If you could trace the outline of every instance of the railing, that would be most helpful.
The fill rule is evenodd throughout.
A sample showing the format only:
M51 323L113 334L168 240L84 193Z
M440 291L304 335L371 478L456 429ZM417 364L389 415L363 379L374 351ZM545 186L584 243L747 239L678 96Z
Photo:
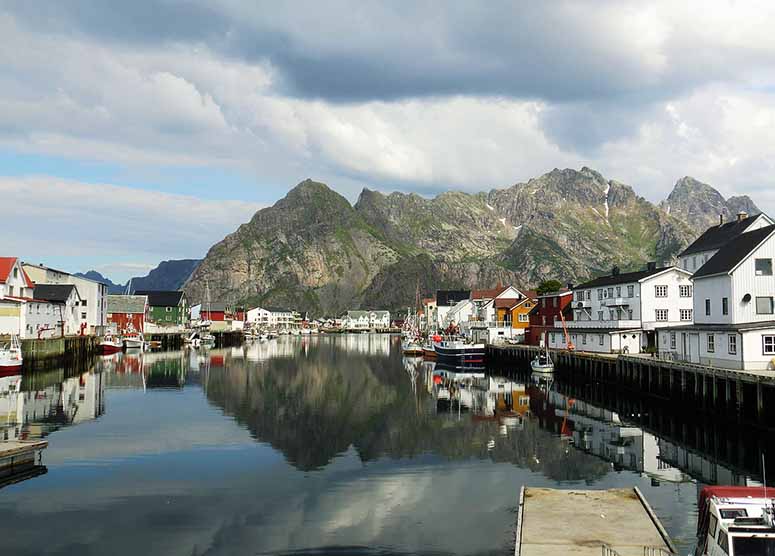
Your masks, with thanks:
M582 320L566 321L566 325L569 330L576 328L591 329L615 329L619 328L624 329L636 329L641 327L641 321L637 320L622 319L620 320ZM555 320L554 325L555 328L562 328L562 324L560 320Z
M630 302L627 298L619 297L614 298L609 298L602 301L600 305L610 307L617 306L629 306Z
M643 556L676 556L675 553L660 547L643 546ZM621 556L621 554L610 546L603 544L601 547L601 556Z

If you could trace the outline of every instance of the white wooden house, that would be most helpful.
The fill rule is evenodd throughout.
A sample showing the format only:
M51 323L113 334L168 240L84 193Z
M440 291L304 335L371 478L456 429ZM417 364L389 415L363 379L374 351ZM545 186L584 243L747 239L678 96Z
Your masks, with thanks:
M692 285L689 272L677 267L657 267L655 263L649 263L645 270L635 272L621 273L615 266L610 274L573 287L573 320L566 323L569 338L579 351L610 353L639 353L649 348L659 350L657 329L691 323L693 316ZM567 349L567 341L560 322L556 320L554 330L549 331L549 347Z
M694 326L674 327L664 332L662 340L675 358L693 363L742 370L775 370L775 275L773 267L775 260L775 225L753 228L754 222L743 232L738 234L721 247L693 274L694 296ZM757 217L756 222L763 221Z
M57 303L34 299L34 284L25 271L17 257L0 257L0 335L19 335L22 339L49 338L61 336L61 329L58 325L60 312Z

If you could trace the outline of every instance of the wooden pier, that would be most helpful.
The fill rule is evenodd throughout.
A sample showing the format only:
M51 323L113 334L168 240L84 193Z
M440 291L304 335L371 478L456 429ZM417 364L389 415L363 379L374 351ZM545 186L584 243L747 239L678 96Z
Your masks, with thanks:
M522 487L520 495L516 531L515 556L552 556L561 554L579 556L642 556L669 556L675 553L675 549L660 521L637 487L632 489L588 490L564 490Z
M9 441L0 443L0 488L46 472L46 468L36 464L40 454L48 445L48 441Z
M740 371L702 366L690 363L671 361L643 355L621 355L551 350L557 373L565 379L603 383L636 391L641 394L666 400L681 401L705 408L740 414L749 422L763 424L775 422L775 372L759 371ZM539 351L538 347L525 345L499 346L487 345L487 362L497 366L526 365Z

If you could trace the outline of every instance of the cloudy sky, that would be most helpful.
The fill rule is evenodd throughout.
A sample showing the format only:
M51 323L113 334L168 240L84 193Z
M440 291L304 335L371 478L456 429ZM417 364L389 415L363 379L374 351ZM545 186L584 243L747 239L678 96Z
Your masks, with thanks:
M145 272L163 259L203 256L208 247L307 176L324 181L353 201L362 187L433 194L448 189L476 191L523 181L557 167L591 166L607 176L629 183L650 200L662 200L678 178L689 174L718 188L724 195L749 194L764 209L775 213L775 5L772 1L632 2L422 2L266 2L227 0L46 1L6 0L0 4L0 190L5 210L0 226L11 254L75 271L95 268L117 280Z

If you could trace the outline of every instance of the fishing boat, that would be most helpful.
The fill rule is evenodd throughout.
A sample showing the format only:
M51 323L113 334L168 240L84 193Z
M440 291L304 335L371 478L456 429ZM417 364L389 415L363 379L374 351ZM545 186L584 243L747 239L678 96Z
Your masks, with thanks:
M552 359L547 346L544 352L540 352L531 362L531 368L533 372L542 373L550 373L554 371L554 367Z
M107 332L99 344L100 349L103 355L108 355L120 352L123 350L123 343L122 339L114 335L110 332Z
M718 555L741 556L775 556L775 492L767 487L707 486L700 491L698 504L697 541L695 556L714 556Z
M145 344L144 337L138 332L134 330L128 330L123 336L123 342L126 349L143 349Z
M438 359L444 361L461 364L483 364L485 355L485 344L481 343L472 344L459 340L442 340L434 343L433 346Z
M404 355L413 356L420 356L424 354L423 346L418 338L406 338L402 343L402 351Z
M0 374L13 372L21 370L23 363L23 358L21 346L19 339L17 335L12 335L10 342L0 347Z

